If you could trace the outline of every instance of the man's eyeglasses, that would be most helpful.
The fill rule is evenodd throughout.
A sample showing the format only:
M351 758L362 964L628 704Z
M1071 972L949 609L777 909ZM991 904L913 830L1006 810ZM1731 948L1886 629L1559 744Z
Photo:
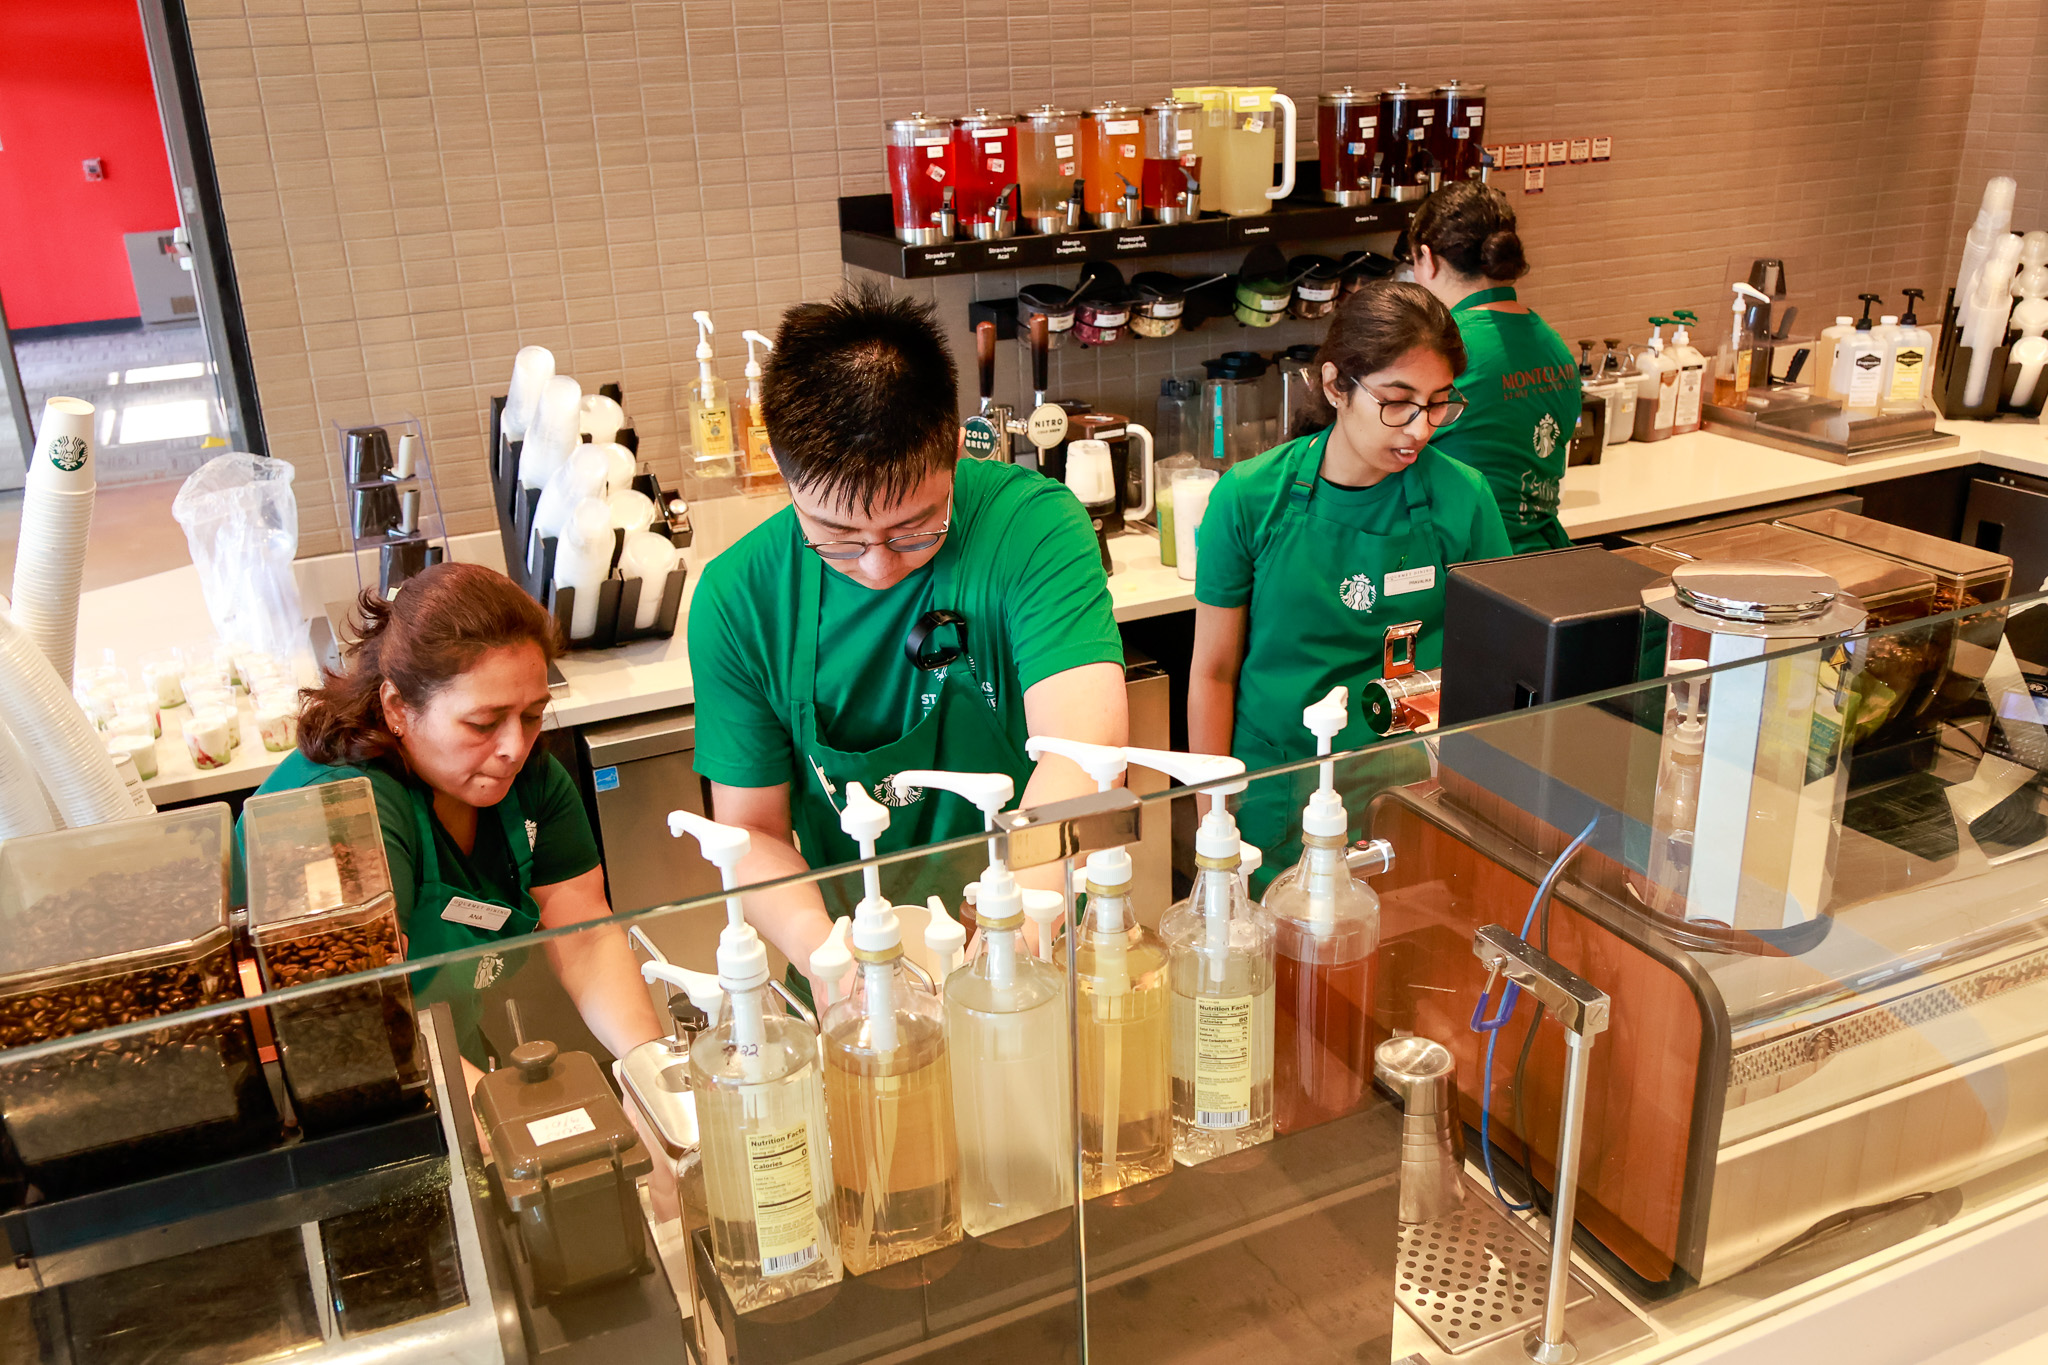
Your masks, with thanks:
M1429 425L1434 428L1446 427L1457 421L1468 405L1466 399L1454 391L1452 397L1432 403L1424 404L1409 400L1385 400L1360 383L1356 389L1371 398L1379 408L1381 421L1388 427L1399 428L1409 425L1418 413L1426 414Z
M802 543L826 560L849 561L860 559L870 548L881 547L897 554L913 554L922 552L938 544L950 529L951 499L949 495L945 522L934 530L905 534L874 542L853 540L814 542L804 535Z

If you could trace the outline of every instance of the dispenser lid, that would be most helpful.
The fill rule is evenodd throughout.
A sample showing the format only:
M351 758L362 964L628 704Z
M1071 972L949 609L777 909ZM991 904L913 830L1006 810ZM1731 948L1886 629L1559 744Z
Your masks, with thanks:
M1197 101L1174 97L1170 97L1146 106L1146 113L1156 113L1190 114L1201 111L1203 105Z
M1436 88L1434 93L1443 96L1453 96L1468 100L1484 97L1487 87L1482 83L1466 83L1456 79L1449 79Z
M1027 121L1036 125L1062 120L1076 119L1080 116L1077 111L1053 107L1048 103L1023 112L1018 116L1021 121Z
M1404 81L1400 81L1393 86L1381 89L1380 94L1381 100L1408 101L1420 98L1424 92L1414 88Z
M885 125L889 130L910 132L921 131L940 131L949 130L953 121L950 117L929 115L921 111L914 111L905 117L887 121Z
M1086 111L1086 116L1099 119L1135 117L1143 112L1140 106L1127 105L1111 102L1089 107Z
M1817 621L1839 597L1839 587L1831 577L1800 565L1760 561L1711 561L1692 564L1673 570L1672 581L1679 603L1705 615L1731 621L1761 623Z
M1257 352L1243 351L1232 351L1202 363L1208 378L1212 380L1251 380L1263 375L1268 367L1267 360Z
M963 129L986 128L1013 128L1020 122L1017 116L993 111L983 108L977 108L971 113L954 119L954 125Z
M621 1179L627 1184L651 1168L651 1159L594 1059L585 1052L560 1053L553 1042L533 1039L512 1050L511 1064L479 1079L475 1093L478 1113L487 1130L507 1205L516 1213L587 1181ZM619 1157L616 1178L612 1157Z
M1379 96L1377 91L1361 91L1348 84L1338 89L1321 93L1318 97L1321 102L1327 105L1344 105L1358 103L1377 103Z

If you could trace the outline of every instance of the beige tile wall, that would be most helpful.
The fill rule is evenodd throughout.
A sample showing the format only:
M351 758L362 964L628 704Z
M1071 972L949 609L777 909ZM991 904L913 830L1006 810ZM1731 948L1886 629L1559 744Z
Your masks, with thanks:
M2008 175L2018 180L2013 226L2021 230L2048 229L2048 16L2040 0L1987 0L1973 83L1968 128L1959 173L1958 202L1952 232L1958 248L1979 207L1984 183L1993 176ZM1957 262L1950 257L1950 282Z
M1160 0L758 0L562 0L187 0L272 451L299 464L305 551L335 549L333 423L414 413L426 420L455 529L487 526L481 415L520 343L545 343L587 384L620 379L648 451L674 458L679 386L692 369L692 308L711 307L722 326L721 372L740 379L739 333L840 282L834 197L881 189L881 121L906 111L1157 97L1172 83L1272 82L1304 102L1333 84L1459 78L1491 85L1490 140L1612 135L1611 165L1555 169L1542 196L1515 195L1537 270L1525 293L1568 337L1641 334L1645 315L1686 305L1715 317L1728 257L1770 251L1802 264L1797 288L1828 314L1864 289L1934 288L1952 251L1964 143L1989 158L2017 131L1973 101L1983 70L2011 59L1977 0L1726 0L1720 4L1634 5L1568 0L1536 8L1503 0L1173 4ZM1248 343L1244 332L1214 325L1171 346L1062 355L1055 388L1148 414L1158 375ZM1014 293L1015 276L931 288L964 340L966 298ZM1262 349L1308 338L1299 325L1258 336ZM2039 0L1990 0L2013 23Z

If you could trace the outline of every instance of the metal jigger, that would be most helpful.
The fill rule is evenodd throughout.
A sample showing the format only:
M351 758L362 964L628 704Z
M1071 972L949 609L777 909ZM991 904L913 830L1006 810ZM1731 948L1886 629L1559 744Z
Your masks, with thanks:
M1398 1219L1403 1224L1427 1223L1463 1207L1463 1156L1462 1129L1457 1110L1455 1059L1442 1044L1417 1036L1392 1038L1375 1049L1374 1079L1394 1093L1403 1106Z

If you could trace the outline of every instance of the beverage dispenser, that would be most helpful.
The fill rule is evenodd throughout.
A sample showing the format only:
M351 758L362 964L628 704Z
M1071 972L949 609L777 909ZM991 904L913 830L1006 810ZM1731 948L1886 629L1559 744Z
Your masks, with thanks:
M1428 147L1429 130L1435 123L1434 91L1417 90L1404 81L1380 92L1379 128L1384 168L1383 195L1396 201L1405 202L1424 199L1431 190L1434 159Z
M1142 171L1142 204L1151 220L1162 224L1178 223L1195 217L1200 208L1189 190L1191 180L1199 187L1202 162L1194 147L1204 111L1198 102L1170 98L1148 106L1144 113L1144 159Z
M1173 87L1171 98L1176 101L1194 104L1199 108L1193 119L1195 130L1193 150L1204 172L1200 178L1199 210L1203 212L1221 212L1222 196L1217 172L1221 164L1221 145L1229 109L1229 91L1222 86Z
M1378 195L1382 159L1379 128L1380 100L1376 92L1360 92L1348 85L1319 95L1317 140L1321 192L1325 202L1345 206L1365 205Z
M953 133L951 120L916 112L887 124L889 135L886 157L896 235L900 241L913 245L932 245L951 239L951 233L941 223L954 187Z
M1480 178L1482 168L1486 89L1485 85L1470 85L1454 79L1433 91L1429 142L1430 150L1442 183Z
M1142 175L1142 110L1135 106L1108 103L1089 108L1081 122L1082 174L1086 181L1084 205L1094 226L1102 228L1120 228L1133 225Z
M1016 214L1035 233L1057 233L1065 228L1065 208L1073 180L1081 174L1078 113L1047 104L1020 115L1017 127L1020 198Z
M963 232L977 239L1003 238L1014 234L1016 221L1019 175L1018 152L1018 118L979 109L953 123L953 149L957 223Z

